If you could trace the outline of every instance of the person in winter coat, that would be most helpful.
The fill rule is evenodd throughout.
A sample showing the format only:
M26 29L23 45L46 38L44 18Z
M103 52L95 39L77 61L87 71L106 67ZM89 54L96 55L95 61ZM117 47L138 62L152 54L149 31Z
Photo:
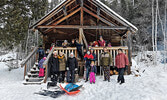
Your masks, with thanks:
M105 52L101 53L100 58L100 64L103 68L104 72L104 81L107 81L107 79L109 83L110 81L110 67L112 60L110 53L108 52L106 47L104 47L103 50Z
M39 71L39 77L43 77L44 75L44 69L43 64L46 59L46 57L44 57L44 58L40 60L38 66L40 70Z
M90 84L92 84L92 82L95 83L95 73L97 73L97 69L95 65L94 66L94 61L92 61L90 67Z
M90 70L90 66L91 62L94 58L92 54L90 54L90 51L87 51L87 55L86 53L84 57L85 62L86 74L86 81L85 82L89 81L88 80Z
M40 45L37 51L38 55L38 63L42 58L43 60L44 55L45 57L45 52L42 47L42 45Z
M75 42L77 41L74 39L72 39L70 46L71 47L76 47Z
M78 67L78 63L76 58L75 58L73 53L74 52L70 53L70 56L67 60L66 66L67 72L67 82L70 83L74 83L75 81L75 71L76 71Z
M124 83L125 82L124 78L124 74L125 68L128 68L129 62L127 56L123 53L121 48L119 49L118 50L118 55L117 55L115 60L116 66L118 69L119 76L118 77L117 82L121 84ZM121 80L121 83L120 82Z
M65 56L63 52L60 52L58 57L59 61L60 66L59 64L60 77L59 80L60 84L62 81L64 83L65 74L66 68L66 60Z
M81 60L83 60L82 47L84 45L80 44L79 43L77 39L75 43L77 50L79 57L80 55Z
M93 56L93 59L92 59L94 62L95 64L96 58L96 53L95 55L94 50L95 49L91 48L90 52Z
M99 43L100 48L101 47L105 47L106 44L102 36L100 36L100 40L98 41Z
M59 75L59 63L58 54L56 50L55 52L54 50L53 55L54 56L50 57L49 62L49 68L51 77L51 81L55 83L56 86Z
M44 58L40 60L38 64L39 69L40 68L43 68L43 64L46 59L46 57L42 57Z
M67 48L69 45L67 40L63 40L65 41L62 43L63 48Z

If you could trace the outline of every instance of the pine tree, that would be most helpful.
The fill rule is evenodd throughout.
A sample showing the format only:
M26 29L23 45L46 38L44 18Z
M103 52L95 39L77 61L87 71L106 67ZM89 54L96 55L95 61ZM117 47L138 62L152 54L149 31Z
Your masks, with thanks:
M1 9L0 12L0 36L1 34L0 41L0 45L2 46L9 47L15 45L17 45L24 42L26 39L28 27L30 20L34 19L35 18L36 20L44 15L45 12L48 5L48 4L47 0L2 0L2 2L0 2Z

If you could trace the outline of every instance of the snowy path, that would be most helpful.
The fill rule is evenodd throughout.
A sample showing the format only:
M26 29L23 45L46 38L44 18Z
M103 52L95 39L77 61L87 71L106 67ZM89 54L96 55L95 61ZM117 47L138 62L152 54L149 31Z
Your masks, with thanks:
M117 76L111 76L111 82L104 82L102 77L98 76L96 80L96 84L92 84L86 83L85 84L83 80L81 80L81 84L84 84L84 88L79 94L75 96L63 95L60 97L56 99L57 100L93 100L91 99L98 100L166 100L167 96L167 71L162 71L163 69L163 64L161 67L161 65L157 67L142 67L146 69L146 71L140 76L142 77L134 77L134 75L125 76L125 79L126 83L122 85L120 85L116 82ZM1 100L50 100L56 100L51 97L47 97L34 94L34 92L38 92L42 89L46 88L46 84L38 85L24 85L22 84L23 80L23 69L21 68L13 70L9 72L7 67L4 63L0 62L0 96Z

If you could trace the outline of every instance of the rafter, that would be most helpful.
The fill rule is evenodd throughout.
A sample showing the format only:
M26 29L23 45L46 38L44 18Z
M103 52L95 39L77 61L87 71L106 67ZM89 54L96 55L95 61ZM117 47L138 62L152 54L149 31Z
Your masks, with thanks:
M81 28L86 29L109 29L116 30L114 29L121 30L126 30L129 28L122 26L87 26L73 25L50 25L46 26L38 26L38 28L47 28L52 29L50 28L54 29L58 28L56 29L77 29Z
M51 25L57 25L62 22L66 19L70 17L75 14L81 10L81 7L77 9L71 13L64 17L59 20L53 24ZM52 30L50 29L48 29L44 32L46 33Z
M99 16L98 16L89 10L87 8L83 7L83 10L94 17L98 19L107 24L111 26L116 26L106 20L102 18Z

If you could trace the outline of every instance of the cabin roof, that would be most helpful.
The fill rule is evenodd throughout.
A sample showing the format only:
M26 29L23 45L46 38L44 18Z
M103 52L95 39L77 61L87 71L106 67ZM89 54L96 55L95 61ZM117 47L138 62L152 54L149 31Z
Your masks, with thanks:
M101 7L99 8L101 9L110 16L118 22L127 27L131 29L134 34L138 29L136 28L138 27L136 27L125 19L118 14L103 3L101 1L97 0L83 0L86 1L93 2L95 6ZM62 8L64 7L61 5L67 4L71 4L69 3L73 4L70 2L76 1L74 0L65 0L63 1L53 9L40 19L34 24L30 26L30 29L35 28L39 25L43 24L42 22L49 20L47 19L48 17L49 16L53 14L53 15L57 13L54 12L57 11L63 10Z

